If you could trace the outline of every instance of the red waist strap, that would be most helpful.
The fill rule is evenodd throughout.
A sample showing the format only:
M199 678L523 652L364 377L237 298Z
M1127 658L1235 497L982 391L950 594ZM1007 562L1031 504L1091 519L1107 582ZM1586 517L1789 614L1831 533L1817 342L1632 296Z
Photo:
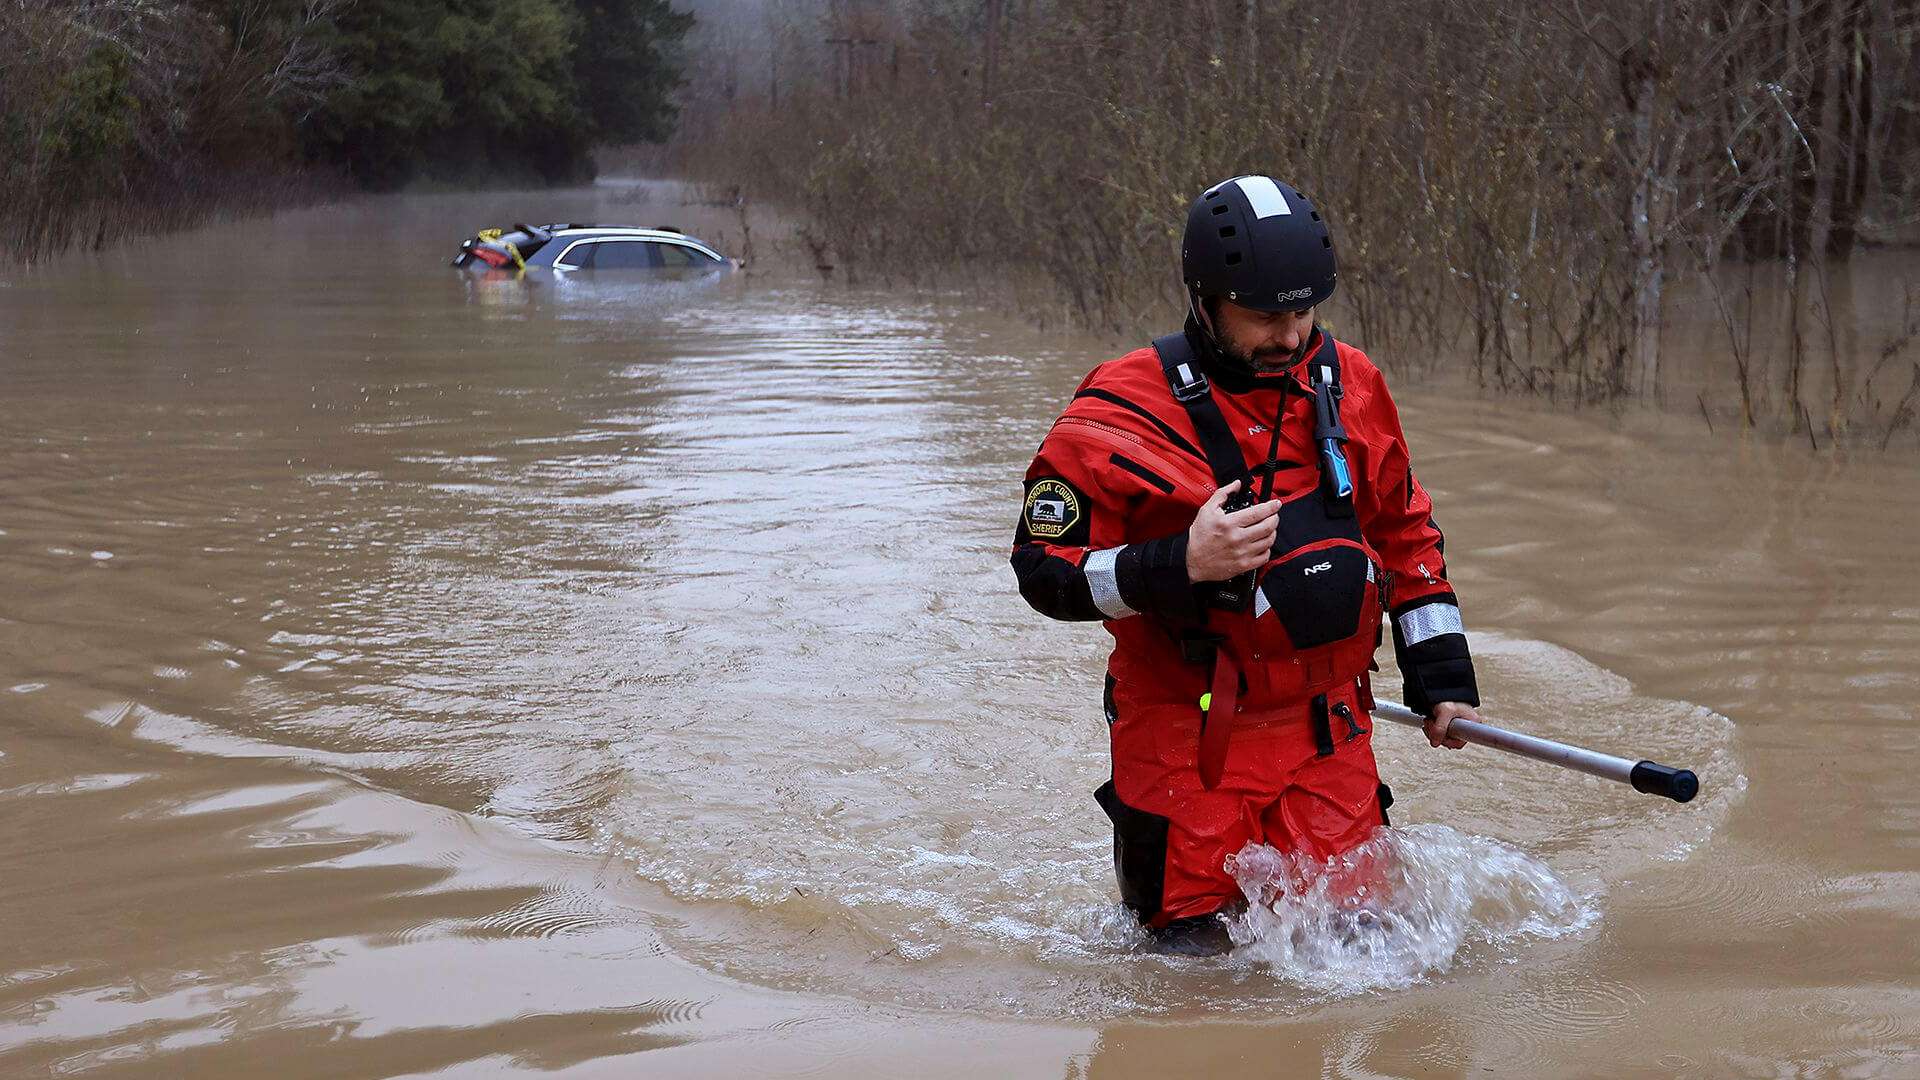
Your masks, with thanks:
M1197 764L1203 786L1210 791L1218 785L1223 773L1237 705L1240 670L1229 648L1222 646L1216 651L1208 700L1203 706Z

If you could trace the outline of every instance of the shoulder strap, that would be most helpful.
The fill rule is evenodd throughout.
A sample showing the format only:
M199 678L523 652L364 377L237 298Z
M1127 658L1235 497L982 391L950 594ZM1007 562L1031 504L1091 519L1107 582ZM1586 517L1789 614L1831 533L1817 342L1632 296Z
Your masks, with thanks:
M1200 445L1219 487L1239 479L1244 493L1252 493L1253 479L1239 445L1211 393L1210 383L1199 368L1193 346L1183 331L1155 339L1153 343L1174 398L1186 411L1195 428Z
M1322 341L1309 363L1314 366L1310 374L1310 381L1316 385L1323 381L1333 388L1336 396L1340 396L1340 363L1333 337L1324 330L1316 330Z

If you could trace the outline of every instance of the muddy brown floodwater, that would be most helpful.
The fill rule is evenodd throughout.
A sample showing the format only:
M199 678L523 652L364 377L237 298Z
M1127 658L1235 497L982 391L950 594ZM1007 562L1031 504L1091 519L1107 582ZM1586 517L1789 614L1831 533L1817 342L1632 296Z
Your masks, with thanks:
M1105 775L1098 627L1047 623L1019 601L1004 559L1025 462L1075 383L1110 347L1039 335L961 295L907 297L773 273L660 283L601 278L467 281L443 263L462 235L518 219L676 220L714 236L729 223L659 187L609 184L576 192L384 198L207 229L0 279L0 1076L377 1077L404 1075L1085 1077L1089 1076L1920 1076L1920 539L1920 468L1913 459L1709 434L1697 418L1560 414L1407 384L1399 395L1418 470L1437 496L1493 722L1699 770L1704 794L1685 807L1479 749L1444 755L1398 727L1377 738L1426 929L1398 959L1315 948L1311 925L1212 962L1139 954L1113 892L1106 825L1089 794Z

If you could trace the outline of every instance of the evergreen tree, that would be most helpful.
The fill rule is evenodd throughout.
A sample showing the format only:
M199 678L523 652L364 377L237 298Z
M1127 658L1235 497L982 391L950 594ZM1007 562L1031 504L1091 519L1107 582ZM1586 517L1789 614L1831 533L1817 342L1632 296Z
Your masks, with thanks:
M369 187L393 187L418 177L452 181L509 180L560 182L588 175L591 147L609 142L665 138L673 115L667 96L681 83L676 48L693 21L663 0L360 0L336 17L334 47L352 72L352 83L333 95L312 121L310 145L316 157L339 162Z
M669 96L683 84L679 47L694 21L693 15L675 10L667 0L573 0L578 14L574 70L587 112L590 139L595 145L664 141L672 132L674 113Z

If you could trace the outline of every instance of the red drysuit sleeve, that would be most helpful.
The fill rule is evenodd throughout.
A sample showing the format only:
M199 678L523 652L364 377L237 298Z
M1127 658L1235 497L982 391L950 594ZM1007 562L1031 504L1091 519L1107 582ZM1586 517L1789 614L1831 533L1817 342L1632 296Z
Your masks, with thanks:
M1024 496L1010 560L1023 596L1034 609L1057 620L1082 621L1124 618L1144 611L1177 618L1198 618L1200 611L1186 573L1186 533L1128 542L1130 513L1147 491L1144 480L1112 464L1110 452L1075 436L1075 424L1056 423L1027 471Z

